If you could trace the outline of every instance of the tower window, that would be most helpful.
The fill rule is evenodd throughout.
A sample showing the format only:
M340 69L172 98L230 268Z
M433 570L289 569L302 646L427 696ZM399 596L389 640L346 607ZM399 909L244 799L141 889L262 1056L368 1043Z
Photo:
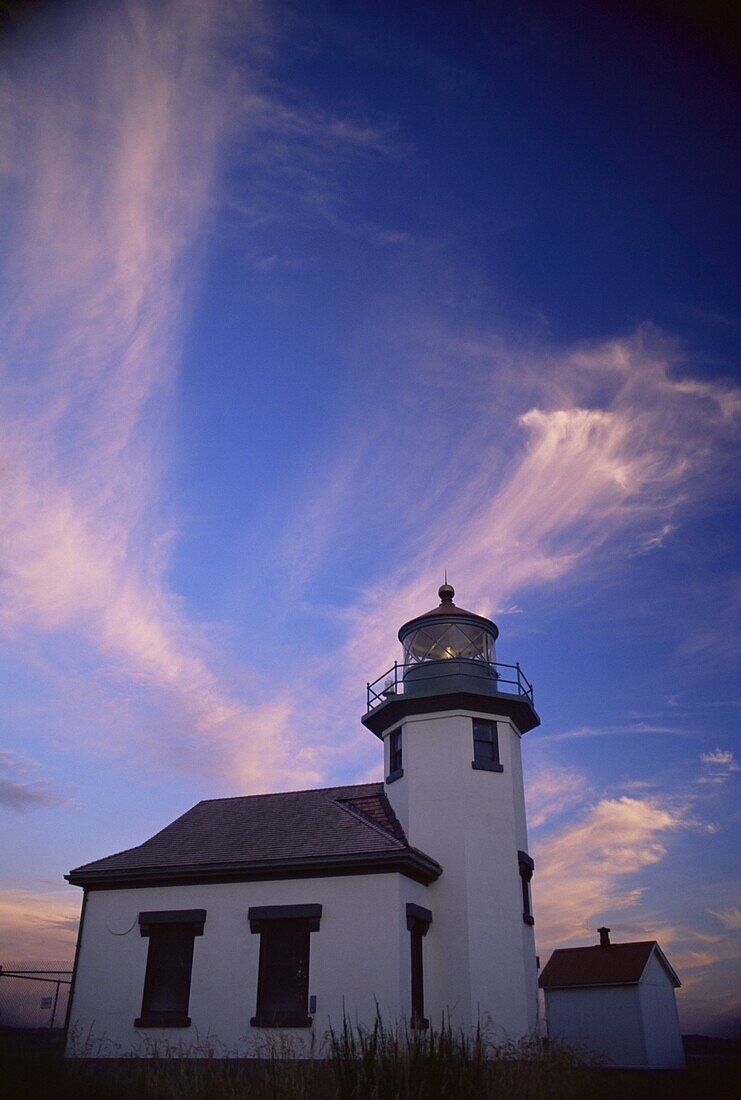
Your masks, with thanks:
M424 1017L424 981L423 958L423 939L426 935L432 920L432 912L414 903L408 903L406 907L407 925L410 935L411 957L411 1027L416 1028L429 1028L429 1020Z
M206 916L206 910L182 910L139 913L140 934L149 940L141 1015L135 1022L136 1027L189 1027L191 1022L188 1013L194 945L194 937L202 935Z
M401 778L403 772L402 728L400 727L392 732L389 736L389 773L386 778L386 782L389 783Z
M308 1014L310 933L318 930L322 905L291 906L251 907L248 912L251 930L260 934L260 946L256 1014L251 1020L251 1025L258 1027L311 1027L312 1019Z
M518 850L518 859L521 882L523 906L523 921L527 924L534 925L534 918L532 914L531 902L530 885L534 869L534 862L528 854Z
M493 721L473 718L473 742L474 758L471 766L476 770L484 770L498 772L502 772L503 768L499 756L499 751L497 723Z

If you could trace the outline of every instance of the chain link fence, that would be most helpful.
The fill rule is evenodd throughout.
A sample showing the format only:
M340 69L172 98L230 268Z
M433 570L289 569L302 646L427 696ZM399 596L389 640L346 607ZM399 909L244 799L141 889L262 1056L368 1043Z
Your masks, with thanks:
M57 1030L64 1027L72 973L66 964L36 963L29 965L10 963L0 966L0 1028Z

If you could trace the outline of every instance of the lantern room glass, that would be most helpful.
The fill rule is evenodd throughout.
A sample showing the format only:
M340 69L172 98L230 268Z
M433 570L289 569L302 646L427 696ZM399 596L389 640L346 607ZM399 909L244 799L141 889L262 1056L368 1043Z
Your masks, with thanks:
M449 622L432 622L418 627L407 634L403 640L405 664L411 664L450 659L466 659L489 663L494 659L491 634L476 624L454 623Z

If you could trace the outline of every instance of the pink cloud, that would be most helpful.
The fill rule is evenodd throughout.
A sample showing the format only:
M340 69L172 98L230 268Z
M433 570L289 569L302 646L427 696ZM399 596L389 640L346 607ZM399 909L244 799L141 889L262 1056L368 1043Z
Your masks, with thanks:
M641 899L645 888L635 878L640 872L662 860L667 852L666 839L687 825L686 814L655 799L624 797L603 799L554 834L534 841L533 846L538 872L533 885L538 921L538 944L545 949L580 941L591 942L596 924L634 907Z
M590 788L585 775L577 770L550 763L542 763L538 769L526 776L526 794L528 823L530 827L536 829L577 806L583 806L590 794Z
M682 377L677 347L649 326L627 338L541 355L479 341L475 347L453 343L438 356L424 381L455 393L459 375L470 388L472 372L481 395L479 405L466 420L466 449L431 486L428 514L422 513L415 537L416 549L397 570L367 588L347 614L349 633L346 661L356 667L362 659L381 670L395 655L389 624L398 624L432 604L444 563L466 607L490 615L530 587L549 585L588 569L609 539L631 552L670 537L681 515L699 495L721 491L730 476L726 461L741 403L738 390L725 383L696 382ZM383 483L390 507L394 507L396 447L385 472L379 437L370 432L375 450L370 476L363 462L364 483ZM425 438L432 430L429 396L409 408L408 438ZM451 427L434 421L435 451L456 453L458 417ZM415 448L405 455L407 481L415 484ZM364 495L354 478L347 479L347 495ZM452 360L454 355L466 363L465 372ZM537 394L537 405L522 407Z
M49 891L29 889L5 889L0 899L0 939L2 943L3 957L0 961L7 968L10 962L24 965L65 966L71 968L73 958L80 911L80 897L78 891L68 887Z
M67 800L58 793L48 781L38 775L39 766L36 762L20 757L10 750L0 749L0 774L0 790L0 806L19 812L23 812L38 807L52 807L64 804Z
M724 928L734 931L741 931L741 906L735 905L722 909L709 911L714 915Z
M703 766L704 774L696 781L701 784L722 784L734 773L739 771L739 766L732 751L719 748L700 755L700 760Z
M241 84L217 47L229 28L221 4L183 2L111 8L43 58L23 56L3 87L7 167L19 184L5 282L15 290L4 304L3 341L9 383L4 391L1 500L8 549L0 581L0 624L10 639L34 632L62 632L88 646L108 672L153 693L177 738L179 763L225 774L242 790L319 781L337 728L357 727L358 677L377 675L397 655L392 630L431 603L445 563L466 605L488 614L512 605L512 594L577 575L612 537L645 549L670 536L675 514L719 462L739 396L730 387L681 377L678 349L649 328L622 339L538 355L485 334L461 337L427 325L424 341L404 330L407 361L399 379L398 404L412 439L434 420L439 446L450 454L449 473L431 484L424 457L411 448L400 480L398 442L383 421L364 423L355 446L325 465L333 474L288 522L283 567L299 590L331 550L340 521L376 483L391 524L403 514L409 530L398 569L366 588L341 616L348 638L335 646L332 700L326 701L326 669L320 659L300 670L295 689L269 694L252 677L249 702L233 687L206 629L192 621L166 582L166 549L173 525L160 519L159 485L167 420L192 272L218 190L218 166L232 116L239 118L269 184L291 165L321 209L333 209L327 151L398 155L402 151L385 132L289 107L261 87L259 65ZM474 374L480 398L462 436L434 411L435 386L460 396ZM258 59L269 37L258 7L243 11ZM294 732L299 696L304 724L300 747ZM349 760L356 744L351 734L344 749Z
M216 48L231 16L218 4L184 1L153 6L141 3L103 9L55 42L55 50L20 57L3 90L9 164L19 183L6 265L6 285L13 288L1 305L6 384L3 397L0 494L5 538L0 590L0 626L10 639L53 630L81 640L114 672L153 692L179 727L183 761L224 773L245 790L276 782L305 784L318 778L306 755L289 749L291 701L281 696L245 702L222 675L203 628L191 623L165 581L162 548L171 535L157 520L162 441L194 257L213 205L220 151L238 105L235 75ZM9 800L22 798L15 788L5 791Z

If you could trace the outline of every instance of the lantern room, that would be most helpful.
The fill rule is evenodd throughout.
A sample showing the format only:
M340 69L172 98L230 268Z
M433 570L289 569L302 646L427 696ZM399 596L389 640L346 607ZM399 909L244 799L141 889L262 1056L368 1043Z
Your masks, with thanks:
M398 636L403 648L403 659L372 682L367 683L367 710L361 721L381 739L387 730L401 719L412 715L457 708L511 717L521 734L540 724L533 702L533 687L518 664L505 664L496 661L495 646L500 631L492 620L454 605L455 591L446 581L438 591L440 605L406 622L399 630Z
M453 602L456 590L446 582L439 588L440 606L404 624L398 632L404 653L404 689L407 694L432 694L444 690L459 690L463 685L459 683L461 676L467 681L466 689L488 692L497 690L497 673L495 669L495 642L498 636L498 629L492 621L457 606Z
M399 638L403 646L405 665L415 665L423 662L454 659L465 659L488 663L495 662L494 644L499 630L493 622L456 606L453 601L455 589L445 582L438 591L441 601L439 606L403 625L399 632Z

